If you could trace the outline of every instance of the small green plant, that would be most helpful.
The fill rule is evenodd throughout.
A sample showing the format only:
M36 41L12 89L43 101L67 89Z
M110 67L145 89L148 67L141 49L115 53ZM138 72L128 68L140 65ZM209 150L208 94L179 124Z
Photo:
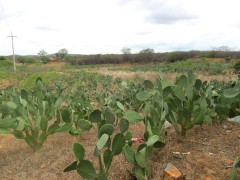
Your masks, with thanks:
M20 139L24 139L29 146L35 151L41 148L43 144L46 140L48 136L53 134L57 132L69 132L72 128L72 121L70 113L67 109L63 111L60 110L60 106L64 98L58 94L54 94L49 91L43 86L41 78L36 79L36 88L33 92L28 92L24 89L20 90L11 90L11 95L8 101L3 101L2 103L0 121L0 133L7 134L13 134L16 138ZM54 122L52 121L56 116L56 120Z
M78 124L83 128L88 129L94 126L97 130L98 141L97 141L94 153L94 157L98 158L99 164L99 171L97 172L92 164L89 160L84 159L85 149L81 144L77 143L73 144L73 150L76 157L78 161L75 161L70 165L64 169L64 172L73 171L71 170L76 170L81 177L85 179L94 179L103 180L108 179L108 172L111 166L112 161L115 156L121 154L122 150L125 145L126 141L125 135L123 133L127 130L128 126L124 125L124 131L120 131L120 132L115 134L113 138L112 138L114 131L114 126L115 118L110 109L107 107L104 113L97 109L92 112L89 116L89 120L83 120Z
M215 116L214 110L209 107L208 97L212 98L211 94L212 88L210 85L205 92L203 89L202 81L196 78L192 71L189 71L187 76L182 74L177 80L175 85L171 87L171 92L172 96L167 99L167 103L170 109L168 116L168 121L173 124L177 132L182 136L186 136L187 130L192 128L195 125L202 125L204 121L210 124L212 123L212 116ZM179 129L179 124L182 129Z
M225 58L225 62L228 63L233 59L231 58L233 57L229 56Z
M240 156L238 156L235 160L233 164L232 172L231 175L230 180L236 180L238 175L238 167L240 164Z
M128 111L124 116L129 122L134 123L144 120L146 128L145 127L144 140L137 147L133 145L132 133L128 131L126 138L128 140L128 144L124 147L123 151L126 159L129 163L133 164L132 174L138 179L149 179L147 178L151 176L151 162L154 148L161 148L165 146L165 143L162 142L159 134L161 134L161 128L163 128L155 123L159 123L159 119L161 122L161 118L159 118L155 120L156 116L152 115L153 119L146 115L145 119L138 114L137 112L133 111ZM154 109L154 114L156 110Z
M145 127L145 131L143 135L144 141L137 147L132 145L133 141L131 138L129 138L128 144L125 146L123 151L126 159L130 163L134 166L132 170L133 175L138 179L148 179L151 175L151 164L152 156L154 149L158 149L164 147L165 145L162 138L161 133L163 129L166 116L168 114L168 110L167 103L164 102L163 97L164 96L162 87L158 87L158 89L154 89L154 86L152 82L146 79L143 84L144 86L144 90L137 93L136 98L141 104L139 111L143 111L144 117L140 116L136 111L131 110L126 112L123 118L127 120L131 123L137 123L144 120ZM133 136L129 131L129 137Z

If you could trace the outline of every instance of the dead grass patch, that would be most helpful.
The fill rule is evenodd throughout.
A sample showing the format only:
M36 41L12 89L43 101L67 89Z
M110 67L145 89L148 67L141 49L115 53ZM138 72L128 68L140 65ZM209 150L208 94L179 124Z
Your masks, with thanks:
M97 70L94 70L94 72L100 73L104 75L108 75L113 77L114 78L121 78L125 80L136 81L141 82L144 80L150 80L155 81L158 76L158 73L156 72L142 72L120 71L113 71L105 69L101 69ZM197 77L203 81L209 81L213 80L224 81L234 81L237 79L237 75L236 74L222 75L209 75L202 73L195 73ZM174 82L176 80L176 76L177 77L183 73L174 73L170 72L172 73L164 73L164 78L170 80Z

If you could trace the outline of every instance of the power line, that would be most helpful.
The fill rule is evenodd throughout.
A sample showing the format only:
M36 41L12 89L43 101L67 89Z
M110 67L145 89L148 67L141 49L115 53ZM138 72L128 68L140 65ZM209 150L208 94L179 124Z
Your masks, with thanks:
M12 47L13 55L14 67L14 71L16 71L16 64L15 60L14 47L13 38L18 36L13 36L12 32L11 31L11 36L7 36L10 37L11 37L12 41Z

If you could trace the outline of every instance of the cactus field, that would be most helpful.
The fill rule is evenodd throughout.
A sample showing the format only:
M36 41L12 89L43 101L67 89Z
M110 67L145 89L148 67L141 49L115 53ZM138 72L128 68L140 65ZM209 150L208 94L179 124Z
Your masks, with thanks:
M216 78L205 79L199 78L198 66L190 66L186 69L182 68L179 72L175 70L169 72L176 73L174 79L165 78L167 69L154 70L154 77L143 76L131 79L101 74L101 68L78 68L21 66L16 74L11 74L6 71L1 71L0 110L0 172L3 179L96 179L100 180L113 179L163 179L164 169L167 163L172 163L189 179L204 179L208 177L215 179L234 179L239 178L238 158L240 154L240 77L229 70L224 71L223 76L232 76L223 81ZM213 73L208 73L217 78L218 70L214 69ZM114 74L114 69L106 69Z

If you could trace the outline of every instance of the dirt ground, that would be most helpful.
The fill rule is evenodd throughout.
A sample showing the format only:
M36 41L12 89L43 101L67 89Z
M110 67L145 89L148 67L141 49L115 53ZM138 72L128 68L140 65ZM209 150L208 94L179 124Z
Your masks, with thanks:
M231 173L231 164L228 164L228 160L233 160L240 155L240 124L226 121L221 124L218 123L211 126L205 126L202 128L198 126L189 131L186 138L179 140L173 128L166 129L166 136L167 144L162 150L154 152L152 164L152 175L151 179L157 180L162 179L163 171L167 163L172 163L181 171L186 175L186 179L191 180L204 180L206 176L210 177L214 180L228 180ZM33 152L22 140L19 140L10 135L0 135L0 169L1 179L8 180L17 179L21 180L46 179L56 180L73 179L81 179L76 172L63 173L63 169L75 160L72 150L72 144L75 142L81 142L84 146L86 150L86 158L93 162L94 166L97 166L97 160L93 155L94 148L96 143L95 132L92 130L84 135L81 139L72 136L68 134L57 134L48 138L42 149L37 152ZM113 180L120 179L133 179L130 174L131 166L125 160L123 155L118 155L113 161L109 174L109 179ZM135 137L142 137L143 125L133 124L129 129L134 132ZM188 155L176 154L176 152L183 153L188 153ZM240 180L240 173L238 177Z

